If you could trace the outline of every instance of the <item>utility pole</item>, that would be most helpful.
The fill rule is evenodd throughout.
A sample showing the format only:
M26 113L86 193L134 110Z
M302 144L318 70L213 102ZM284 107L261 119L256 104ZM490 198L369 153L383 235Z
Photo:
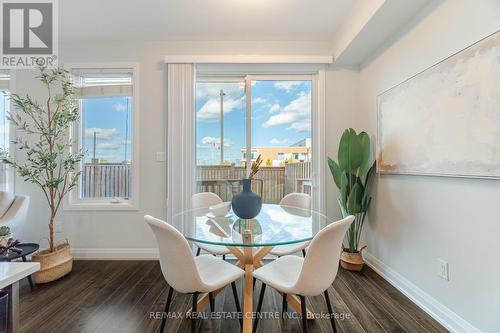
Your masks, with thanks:
M224 165L224 124L223 103L225 94L223 90L221 88L220 93L220 127L221 125L220 132L220 148L221 154L220 161L220 165Z
M96 143L97 139L96 141L97 132L95 131L94 130L93 137L93 153L92 164L98 164L98 160L96 158Z

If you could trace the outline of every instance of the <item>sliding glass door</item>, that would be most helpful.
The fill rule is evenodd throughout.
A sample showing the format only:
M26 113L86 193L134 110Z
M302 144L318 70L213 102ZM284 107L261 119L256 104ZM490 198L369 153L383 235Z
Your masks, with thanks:
M312 194L312 154L313 84L311 76L258 76L251 75L243 77L226 79L216 78L204 78L197 81L196 90L196 192L213 192L219 195L224 201L231 200L232 196L240 190L240 180L246 177L251 164L260 155L263 161L261 169L253 186L253 190L262 195L264 203L278 203L287 193L302 192Z

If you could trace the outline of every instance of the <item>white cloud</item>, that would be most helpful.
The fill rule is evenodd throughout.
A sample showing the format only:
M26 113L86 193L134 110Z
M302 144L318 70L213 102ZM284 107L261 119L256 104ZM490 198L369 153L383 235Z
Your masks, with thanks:
M287 138L280 140L276 138L274 138L270 140L271 144L277 144L275 145L284 144L288 143L289 140Z
M118 150L124 146L122 146L116 143L99 143L101 144L97 144L96 147L97 150Z
M240 98L244 93L244 83L242 82L243 86L238 83L211 83L205 82L207 83L196 83L196 98L202 98L200 99L209 98L219 98L221 88L224 92L226 98L230 98L235 99Z
M274 83L274 87L287 92L288 93L292 92L292 91L303 83L303 81L278 81Z
M93 138L94 132L98 133L97 134L97 139L102 140L107 140L111 139L117 135L119 131L115 128L87 128L86 127L85 132L86 137Z
M296 122L292 123L290 127L286 128L293 130L297 132L310 131L311 129L311 125L310 121L304 121L302 122Z
M279 104L274 104L270 107L269 112L270 113L276 113L280 111L281 109L281 108Z
M215 144L219 145L221 140L220 137L216 137L206 136L201 139L201 143L204 145L210 145ZM232 144L230 140L228 139L224 139L224 147L230 147Z
M293 100L278 113L271 116L262 126L264 128L268 128L274 126L291 124L288 128L298 132L310 130L311 114L311 96L310 92L307 93L301 92L295 100Z
M197 120L206 121L214 121L220 119L220 100L215 98L211 98L201 107L197 113ZM241 107L243 102L243 98L235 99L228 98L224 100L224 115L233 111L233 110Z
M257 97L252 99L252 104L264 104L268 101L265 98L261 97Z
M127 108L128 107L124 104L122 103L118 103L113 106L115 110L115 111L120 112L122 112L126 110Z

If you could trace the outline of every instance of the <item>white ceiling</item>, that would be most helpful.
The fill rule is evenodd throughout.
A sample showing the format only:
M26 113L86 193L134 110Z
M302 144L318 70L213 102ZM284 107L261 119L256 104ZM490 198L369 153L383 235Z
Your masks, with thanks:
M330 42L337 31L352 10L359 2L373 0L141 0L61 0L60 5L60 40L65 41L94 41L131 40L152 41L185 40L250 41L321 41Z

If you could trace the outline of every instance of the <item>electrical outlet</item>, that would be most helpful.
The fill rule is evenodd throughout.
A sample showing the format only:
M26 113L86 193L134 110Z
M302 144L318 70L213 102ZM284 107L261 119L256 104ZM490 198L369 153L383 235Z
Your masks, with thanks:
M156 161L161 162L167 161L166 160L166 153L164 152L156 152Z
M437 275L442 278L448 281L449 281L449 266L447 262L441 259L438 259L437 262L438 266L437 267Z

